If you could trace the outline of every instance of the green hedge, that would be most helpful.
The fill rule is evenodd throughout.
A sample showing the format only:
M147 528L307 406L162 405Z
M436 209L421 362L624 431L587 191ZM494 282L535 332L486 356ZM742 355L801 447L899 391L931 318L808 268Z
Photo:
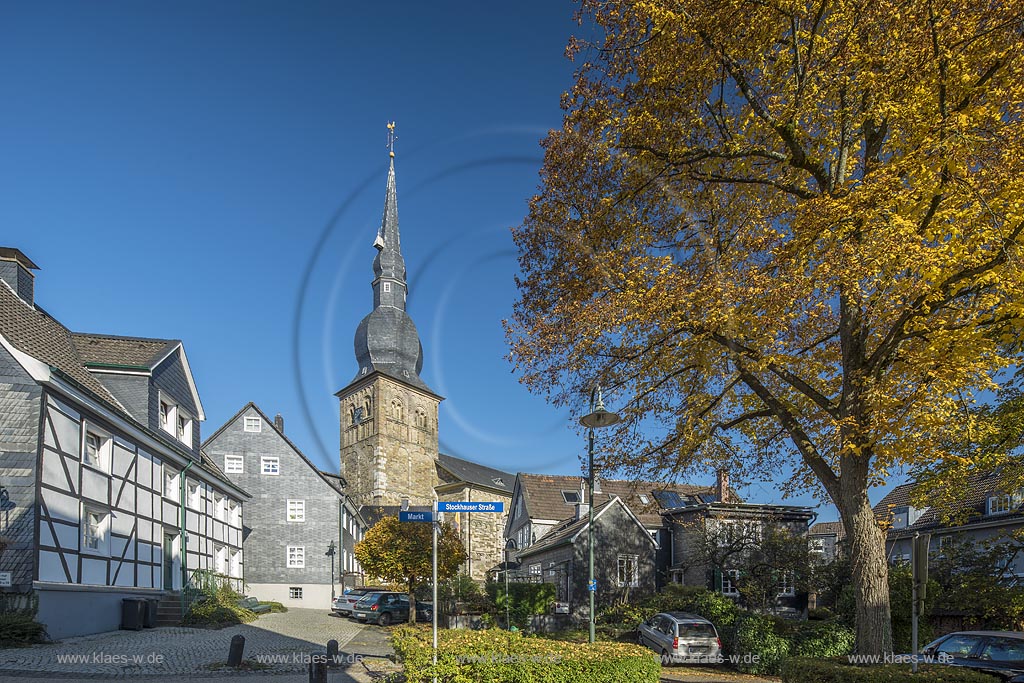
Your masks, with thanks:
M529 629L532 616L545 614L549 613L555 600L555 585L550 583L512 583L508 585L509 609L509 615L513 624L522 629ZM501 582L488 582L485 587L488 598L496 605L499 620L503 621L506 606L505 585Z
M895 664L872 666L860 666L852 665L843 660L830 660L799 658L791 658L785 662L782 668L782 683L806 683L810 681L817 683L995 683L995 679L985 674L958 667L935 665L921 665L917 674L912 674L910 664Z
M651 651L636 645L604 642L566 647L564 643L533 637L524 637L521 633L498 630L475 631L463 630L444 630L439 633L438 664L432 667L431 635L429 629L404 626L393 631L391 642L403 667L407 683L426 683L436 676L439 683L618 683L623 680L632 683L658 683L662 666Z
M44 642L47 636L45 626L35 621L31 615L16 613L1 613L0 618L0 647L24 646Z
M248 609L239 606L238 601L242 597L227 586L223 585L204 593L199 600L193 603L183 619L185 625L220 627L252 622L257 619L257 614Z

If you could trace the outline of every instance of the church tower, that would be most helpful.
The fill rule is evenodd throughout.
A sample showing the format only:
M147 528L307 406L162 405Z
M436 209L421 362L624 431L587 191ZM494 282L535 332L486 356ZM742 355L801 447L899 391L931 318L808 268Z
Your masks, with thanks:
M413 505L433 505L438 478L436 464L438 453L438 407L441 400L419 377L423 354L416 326L405 310L408 287L400 242L394 162L394 126L392 122L389 127L390 162L382 223L373 245L378 250L373 265L373 310L360 322L355 334L354 347L358 368L355 378L336 394L340 402L340 472L349 484L348 492L356 505L398 505L404 497Z

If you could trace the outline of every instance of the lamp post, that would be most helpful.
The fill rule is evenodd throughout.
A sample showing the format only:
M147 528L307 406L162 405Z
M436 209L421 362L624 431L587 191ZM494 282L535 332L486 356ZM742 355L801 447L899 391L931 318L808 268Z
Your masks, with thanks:
M504 568L506 615L506 630L510 630L510 605L509 586L508 575L511 555L510 551L515 549L515 541L512 539L508 539L505 546L505 564Z
M334 558L336 554L336 546L334 541L332 540L329 545L328 549L325 554L330 558L331 572L331 592L332 606L335 599L334 563Z
M614 425L620 421L620 416L605 409L601 395L600 386L591 390L591 412L580 419L580 423L589 429L588 446L588 557L589 626L589 643L595 643L595 607L596 585L594 577L594 461L594 429Z

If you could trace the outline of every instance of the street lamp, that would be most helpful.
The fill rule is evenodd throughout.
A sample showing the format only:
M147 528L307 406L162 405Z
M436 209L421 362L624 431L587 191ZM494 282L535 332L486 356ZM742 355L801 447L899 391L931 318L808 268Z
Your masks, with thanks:
M600 386L591 390L591 412L580 419L580 423L589 429L588 448L588 497L589 507L588 514L589 518L588 527L588 554L589 629L589 643L595 643L595 604L596 586L594 575L594 429L614 425L620 421L620 416L605 409L601 395Z
M324 554L330 558L331 572L331 584L332 606L335 598L334 564L334 558L336 554L336 546L334 541L332 540L329 545L328 550Z

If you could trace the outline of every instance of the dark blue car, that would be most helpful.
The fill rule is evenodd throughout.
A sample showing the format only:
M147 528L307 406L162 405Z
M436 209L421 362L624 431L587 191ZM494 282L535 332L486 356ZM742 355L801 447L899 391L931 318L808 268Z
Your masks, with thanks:
M927 658L937 658L933 661L977 670L994 676L1007 683L1024 683L1024 632L1004 631L964 631L945 635L928 644L920 653Z

